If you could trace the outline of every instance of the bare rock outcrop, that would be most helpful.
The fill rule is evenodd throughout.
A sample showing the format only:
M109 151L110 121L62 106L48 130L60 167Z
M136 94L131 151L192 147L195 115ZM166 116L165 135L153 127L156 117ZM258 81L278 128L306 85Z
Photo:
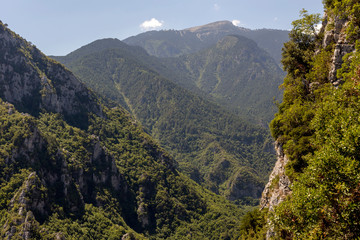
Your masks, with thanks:
M276 141L275 146L276 154L277 156L277 160L274 168L270 175L269 180L262 194L260 203L261 209L267 208L271 211L273 211L275 207L283 201L284 201L287 196L291 194L291 182L289 178L285 173L285 167L289 160L287 156L284 153L282 147L280 143ZM270 239L274 236L274 232L272 224L268 220L268 230L266 235L266 239Z
M344 63L343 59L346 54L351 53L355 51L355 46L354 41L349 40L346 31L351 19L338 17L339 16L330 16L325 13L321 32L323 32L324 36L321 48L326 50L333 49L333 53L331 59L330 70L328 74L328 78L330 83L337 87L342 83L342 79L337 76L337 73ZM277 161L273 170L269 178L269 180L262 194L261 202L260 203L261 209L267 208L271 211L274 211L274 208L287 198L292 193L291 186L292 185L291 181L285 172L285 167L289 161L288 158L284 152L280 143L276 141L275 148L277 155ZM268 229L266 239L272 239L274 236L274 231L271 223L268 219ZM310 90L316 89L320 83L315 82L310 85ZM316 51L320 53L320 50Z
M49 153L47 149L54 147L42 133L30 116L23 114L23 119L29 122L29 133L27 137L24 137L12 151L10 155L5 159L5 163L10 166L20 166L13 169L14 172L21 172L21 169L31 169L24 178L18 177L21 182L21 186L17 188L15 193L11 199L8 206L7 211L9 215L8 220L3 226L0 226L0 238L11 239L34 239L34 234L36 235L39 231L38 226L49 216L54 212L54 205L61 203L63 208L68 212L74 215L78 215L83 213L85 208L85 204L90 203L96 206L103 206L103 201L97 199L97 193L99 189L108 189L117 193L121 199L127 199L128 187L123 175L119 171L112 155L102 146L97 138L93 137L89 143L88 148L88 159L83 159L84 165L80 166L71 165L71 158L66 157L66 150L58 148L55 152ZM12 104L6 103L1 103L6 106L10 115L16 113ZM12 172L3 177L10 180Z
M95 95L68 70L58 63L48 58L35 47L8 29L4 25L0 25L0 98L13 104L20 111L29 113L35 116L39 114L43 109L49 111L63 114L67 120L76 124L81 125L89 112L102 117L102 109ZM82 119L76 123L75 119Z
M331 65L329 75L329 79L331 83L335 86L341 85L342 79L337 78L337 72L341 67L343 63L343 57L347 54L353 52L355 49L355 45L349 41L348 41L346 33L346 29L349 23L349 19L344 19L337 16L333 18L325 14L324 19L326 19L323 24L324 34L323 45L323 49L334 44L334 52L331 61Z
M262 194L262 197L260 203L262 209L267 207L271 211L280 203L291 193L291 181L285 173L285 167L289 160L287 156L284 153L282 147L280 143L276 142L275 145L276 153L277 157L277 161L274 168L270 175L269 180Z

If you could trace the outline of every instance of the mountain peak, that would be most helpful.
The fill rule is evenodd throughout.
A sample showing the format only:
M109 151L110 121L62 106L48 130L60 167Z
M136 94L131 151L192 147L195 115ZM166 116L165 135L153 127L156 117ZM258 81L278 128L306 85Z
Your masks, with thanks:
M253 40L262 48L269 52L280 66L281 52L284 42L288 42L288 31L263 29L257 30L253 30L246 28L236 26L230 21L218 21L211 23L180 30L156 31L146 32L123 40L126 44L143 47L147 52L148 54L159 57L175 57L186 54L193 53L216 44L219 40L228 35L239 35Z
M223 30L231 30L239 28L239 27L234 26L232 22L225 20L223 21L219 21L211 23L204 25L184 29L184 31L197 32L204 32L218 30L222 29Z

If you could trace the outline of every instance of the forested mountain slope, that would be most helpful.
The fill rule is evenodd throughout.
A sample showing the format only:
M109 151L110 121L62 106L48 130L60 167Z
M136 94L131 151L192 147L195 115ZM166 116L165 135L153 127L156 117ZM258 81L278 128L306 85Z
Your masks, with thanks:
M360 76L360 44L360 9L358 1L324 0L325 14L321 31L317 32L315 26L321 20L319 15L308 14L305 10L301 11L302 18L293 22L293 29L290 34L290 41L284 45L283 62L287 75L284 81L284 99L275 118L270 125L272 133L279 143L279 158L273 173L264 193L262 201L263 212L251 215L258 219L269 207L267 239L358 239L360 235L359 219L360 213L360 162L359 130L360 90L359 86ZM248 226L249 232L256 231L261 228ZM263 238L262 232L258 230L258 237ZM288 163L281 167L281 161Z
M274 160L274 156L271 150L271 142L266 130L246 122L238 117L223 110L218 106L203 99L182 88L145 66L126 51L121 48L102 50L99 46L99 51L91 54L85 54L77 59L69 62L66 57L58 58L94 90L120 103L118 95L125 100L126 106L155 138L173 155L179 164L180 169L204 186L233 200L257 199L263 188L263 182L269 171L269 167ZM103 46L108 40L111 47L114 40L105 39L100 41L96 41L81 49L96 49L98 44Z
M128 44L143 47L149 54L159 57L176 57L186 54L193 53L216 44L219 40L229 35L238 35L246 37L255 41L258 45L269 53L275 60L280 65L281 54L281 50L284 42L288 41L288 31L280 30L266 29L252 30L235 26L229 21L220 21L200 26L194 27L182 30L172 30L150 31L122 40Z
M247 38L235 35L231 35L223 38L214 45L199 52L174 58L167 58L163 59L163 64L174 71L181 72L181 82L177 82L190 90L198 88L221 105L233 111L240 116L254 122L262 123L266 127L273 117L276 111L274 100L281 101L282 93L278 88L282 81L284 74L270 55L265 51L259 48L255 42Z
M255 42L247 38L233 35L225 37L213 45L200 51L195 53L172 58L159 58L149 55L140 47L126 45L122 42L116 39L108 39L98 40L91 44L86 45L64 57L58 56L51 57L65 64L73 62L79 57L103 50L117 48L122 50L127 57L156 72L168 79L189 90L193 93L213 102L249 121L254 122L267 128L276 111L275 101L281 102L282 93L278 86L280 85L284 75L283 71L279 68L271 56L265 51L259 48ZM109 88L108 92L112 91L111 96L121 102L125 106L122 96L116 93L113 88ZM103 91L103 88L98 88L98 91Z
M0 22L0 133L0 234L2 239L210 239L237 239L240 234L239 227L242 210L199 186L176 170L173 159L151 139L132 118L120 107L109 108L101 104L96 95L60 64L48 58L33 46L17 35Z

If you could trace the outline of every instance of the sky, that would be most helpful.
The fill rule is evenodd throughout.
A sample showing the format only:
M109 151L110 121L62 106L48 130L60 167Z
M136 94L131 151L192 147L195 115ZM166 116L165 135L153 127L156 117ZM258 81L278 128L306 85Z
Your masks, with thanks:
M76 49L93 41L104 38L117 38L121 40L150 30L165 30L172 29L179 30L191 27L198 26L217 21L226 20L232 21L234 25L252 29L259 29L263 28L291 30L291 22L299 18L299 11L304 8L310 12L323 14L322 0L184 0L132 0L128 1L118 0L0 0L0 20L7 24L9 28L38 47L43 52L48 55L65 55Z

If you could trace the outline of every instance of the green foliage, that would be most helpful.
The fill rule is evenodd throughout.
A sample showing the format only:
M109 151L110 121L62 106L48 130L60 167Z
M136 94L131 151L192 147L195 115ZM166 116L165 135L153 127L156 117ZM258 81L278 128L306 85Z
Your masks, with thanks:
M34 125L30 116L24 115L17 113L12 105L4 102L0 99L0 146L0 185L9 180L9 174L13 173L15 169L21 169L26 164L26 160L20 158L17 163L8 162L8 159L16 148L24 142L30 135Z
M308 166L304 172L294 184L292 198L277 209L275 223L280 230L293 233L296 238L343 238L341 237L352 238L360 234L360 229L358 225L360 208L359 191L359 142L360 125L358 114L360 107L359 103L360 90L358 86L352 82L344 84L341 90L337 90L322 101L312 122L312 126L316 134L312 144L316 146L316 150L313 155L307 157Z
M241 232L242 234L241 239L265 239L266 235L266 230L267 230L265 226L268 212L267 214L267 209L261 210L257 208L254 209L246 213L242 219L241 224Z
M177 58L166 59L162 62L175 72L180 72L183 77L176 81L180 85L194 92L194 89L198 89L205 93L208 98L212 99L222 106L231 110L243 118L248 120L257 122L265 125L272 119L275 109L273 102L274 98L281 100L281 92L278 88L283 77L283 73L268 53L258 47L255 42L244 37L232 35L223 38L215 44L199 52L182 56Z
M129 183L132 189L136 190L137 199L144 210L143 215L150 217L150 221L156 223L153 230L149 229L150 232L156 230L156 239L168 238L182 230L186 226L193 226L189 223L193 221L197 224L206 224L216 220L204 218L204 215L213 214L213 208L218 208L217 204L209 203L215 196L208 193L204 194L202 190L197 187L183 176L175 174L173 172L171 159L165 154L159 152L152 141L149 136L143 134L140 127L133 124L127 125L131 119L122 117L124 113L119 109L113 109L107 113L106 119L100 118L94 118L91 130L94 134L98 135L112 154L117 157L117 164L129 178ZM214 233L218 230L215 227L204 232L207 237ZM226 211L220 209L219 217L224 215ZM161 154L162 161L158 162L159 154ZM151 188L144 192L144 187ZM222 208L228 209L229 205ZM231 206L233 211L238 211ZM103 126L99 129L95 126ZM151 193L145 193L151 189ZM197 234L197 226L194 231Z
M178 163L181 170L198 182L217 193L224 194L231 178L240 168L245 166L249 169L254 169L255 174L260 176L263 185L270 170L269 161L274 161L274 157L271 152L271 140L265 130L245 122L238 117L225 111L218 106L203 99L178 86L155 72L143 64L139 57L129 52L132 48L125 49L122 43L115 49L102 49L99 41L78 50L62 60L85 82L100 94L121 104L133 114L153 137L157 139L162 147L169 151ZM103 141L110 141L113 130L97 129L94 135L99 135L101 131L110 133ZM109 128L115 128L108 123L101 125ZM227 162L229 167L222 167L222 162ZM116 149L122 149L123 145L118 144ZM97 45L100 50L96 52ZM112 41L108 44L112 46Z
M7 59L22 59L20 66L11 61L3 63L10 69L18 67L17 72L20 76L27 75L29 69L34 74L25 80L31 80L28 86L45 84L48 88L44 92L38 88L29 92L27 98L15 100L15 105L0 101L0 238L28 239L158 239L181 238L180 232L191 229L193 234L208 239L230 238L235 240L240 236L239 227L243 209L202 188L176 170L173 159L122 109L117 107L111 109L99 105L99 101L95 95L84 87L71 73L59 64L49 60L42 53L9 30L0 25L0 31L8 33L8 40L17 46L1 44L0 51L7 51ZM45 98L55 90L57 95L53 98L45 100L41 97L41 112L38 104L33 108L27 108L31 102L23 102L43 93ZM4 77L1 82L4 86L10 83L12 78ZM253 139L240 138L245 141L256 141L263 136L260 134ZM18 113L17 106L28 113ZM147 71L141 71L139 75L143 74L146 80ZM53 99L56 99L56 108L52 108ZM235 134L231 137L244 137ZM16 89L18 94L22 90Z
M45 226L48 232L47 234L43 235L43 239L51 239L59 235L64 237L67 239L114 239L119 239L126 234L130 234L137 239L146 239L143 235L139 234L132 230L127 227L119 213L115 212L109 212L99 207L95 207L88 203L85 207L85 212L81 219L75 221L69 218L63 219L56 213L51 216Z
M293 30L289 33L290 41L284 44L282 62L287 73L287 75L282 86L284 90L283 102L279 105L279 111L270 124L271 134L282 144L285 151L291 161L287 166L287 174L291 178L296 178L297 174L303 170L307 165L304 156L313 151L313 148L310 142L313 135L313 129L308 125L315 113L314 102L321 97L321 93L326 86L329 64L324 65L329 59L331 55L330 50L324 50L315 55L316 47L321 38L317 33L314 26L320 21L319 14L308 14L306 10L302 10L300 14L302 18L293 22Z
M306 10L303 9L300 13L301 19L297 20L292 23L293 27L289 35L290 41L284 44L283 53L282 63L285 71L287 71L289 77L293 78L295 80L304 77L308 73L311 68L311 62L313 58L315 49L316 43L319 39L317 38L319 37L315 29L316 24L320 22L319 14L308 14Z
M119 170L126 176L126 181L130 192L125 192L127 200L110 186L92 183L87 184L94 184L93 192L96 196L96 202L86 191L79 189L71 196L64 196L62 190L51 187L42 189L36 187L28 199L33 199L40 190L48 196L39 198L46 200L45 207L50 216L35 215L32 221L33 230L32 235L40 239L50 239L60 235L68 239L117 239L126 234L132 235L138 239L142 239L143 235L135 232L132 228L151 238L158 239L165 239L177 236L185 229L192 229L193 234L208 238L216 239L225 232L232 240L240 236L237 229L243 210L204 190L182 175L178 174L172 166L173 162L131 119L122 109L104 109L105 118L93 115L90 121L89 133L68 125L59 114L43 113L37 121L31 117L14 112L8 116L8 104L2 103L2 115L13 118L17 117L23 120L29 118L31 124L37 128L48 142L47 148L40 149L49 161L59 161L53 155L63 154L67 167L73 175L70 181L76 181L78 172L82 168L84 180L89 173L95 176L106 170L106 161L99 165L93 159L95 141L101 141L115 159ZM21 217L16 215L21 205L9 205L10 200L20 191L24 188L24 184L32 171L39 172L39 177L48 184L46 177L41 175L41 171L49 171L52 176L58 169L49 162L38 161L31 170L29 163L21 165L27 169L20 170L15 161L10 170L6 172L1 172L7 180L2 182L0 186L0 210L3 214L0 223L4 224L11 219L11 226L21 227L16 224ZM67 207L68 201L81 205L83 201L75 200L81 197L85 202L84 211L76 214L71 214L71 210ZM137 218L142 216L154 223L141 228ZM24 141L16 141L14 147L20 149ZM16 130L32 129L19 124ZM6 233L9 228L4 228L2 234ZM52 205L51 209L47 209L46 205ZM142 212L134 213L142 207ZM35 202L40 200L30 200Z
M360 89L359 85L360 75L360 51L360 44L356 42L356 51L345 56L342 68L336 72L338 76L344 83L337 88L326 83L326 70L322 70L321 66L327 69L331 49L323 49L313 60L312 67L305 77L308 82L317 82L317 88L304 95L299 94L303 99L296 98L289 104L280 108L280 112L272 123L272 131L275 136L283 140L284 148L291 158L289 166L295 170L294 163L300 157L306 164L301 169L301 173L297 171L296 179L291 187L293 194L276 208L270 219L274 225L276 234L275 238L310 239L357 239L360 234L359 220L360 206L359 180L360 164L359 154L360 144L359 138L360 130L359 112L360 108ZM353 1L324 1L331 17L352 18L351 11L357 8L358 3ZM294 123L287 124L290 119L291 108L298 108L302 104L304 111L298 111L298 117L304 120L299 126L305 126L310 132L303 132L291 133L297 129ZM309 136L306 142L296 141L303 150L297 150L298 146L292 145L292 141ZM291 155L293 149L299 155L298 157ZM352 28L350 23L347 27Z
M325 0L324 3L325 6L330 14L334 15L341 19L348 20L349 22L346 28L346 36L347 40L352 41L354 41L358 39L360 35L360 26L359 28L360 22L360 3L356 0Z
M9 180L5 181L2 182L0 186L0 208L5 210L7 206L9 206L11 200L16 192L17 189L21 187L22 184L28 175L30 174L29 170L25 169L21 169L18 173L14 174Z

